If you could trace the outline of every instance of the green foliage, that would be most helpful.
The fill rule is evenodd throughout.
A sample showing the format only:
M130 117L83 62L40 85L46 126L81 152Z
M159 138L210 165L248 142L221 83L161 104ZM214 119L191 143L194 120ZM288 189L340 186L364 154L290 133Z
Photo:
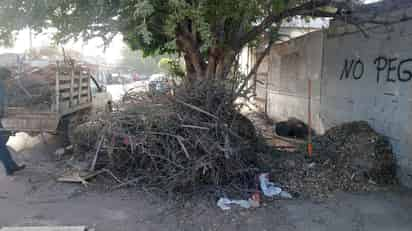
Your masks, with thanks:
M150 75L161 72L162 70L158 65L159 60L161 60L163 56L143 57L142 51L132 51L132 50L128 48L124 48L122 51L122 55L123 59L122 60L118 65L122 67L126 67L131 69L135 69L139 74L148 75Z
M184 68L179 59L175 58L161 58L159 62L159 68L163 70L173 77L177 77L182 78L185 76L185 72Z
M132 49L143 50L144 55L175 52L176 48L174 44L176 28L179 24L190 22L192 33L198 33L200 42L205 51L217 38L216 27L223 27L224 39L219 41L225 45L240 26L245 30L250 28L273 10L277 12L284 10L291 1L287 0L274 0L270 1L264 0L191 0L63 0L1 0L0 5L0 35L3 41L10 40L12 32L29 26L36 31L40 31L46 27L53 27L57 29L55 39L62 42L72 39L87 39L98 36L108 43L118 33L122 33Z
M29 26L37 31L41 31L41 30L50 24L45 20L44 16L48 13L45 1L27 0L23 1L19 0L0 0L0 43L4 45L11 45L14 38L14 32L15 32L21 29L29 27Z
M292 9L304 3L311 3L305 6L311 8L314 0L0 0L0 41L5 42L12 40L13 32L29 27L38 33L45 27L57 28L55 39L60 42L65 42L71 39L87 39L99 37L108 45L117 34L121 33L125 41L132 50L141 50L143 56L176 53L182 53L187 63L193 61L193 65L189 63L190 71L194 70L202 75L205 71L210 55L233 56L224 58L220 57L218 61L223 62L224 66L232 65L234 58L246 43L257 42L263 33L276 32L282 20L293 17L288 10ZM327 2L327 0L315 0L318 1ZM211 51L217 52L211 55Z

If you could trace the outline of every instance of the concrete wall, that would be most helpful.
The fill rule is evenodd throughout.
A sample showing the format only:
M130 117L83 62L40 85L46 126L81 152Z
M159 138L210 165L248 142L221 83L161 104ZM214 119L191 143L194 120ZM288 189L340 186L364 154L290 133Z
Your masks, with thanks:
M276 120L284 120L290 117L294 117L306 122L308 122L308 99L309 95L308 88L310 78L312 87L312 108L315 113L312 113L313 126L318 130L322 130L319 114L320 100L321 91L320 86L323 32L315 32L274 46L266 62L259 69L258 74L261 78L266 77L268 81L263 84L257 82L257 96L266 102L266 111L269 116Z
M361 33L329 33L325 39L324 62L324 71L321 85L324 90L322 93L321 116L322 123L327 127L346 121L361 120L366 120L379 132L389 137L395 151L399 168L399 175L402 182L412 187L412 119L411 95L412 85L412 21L367 30L370 37L366 37Z
M270 55L268 63L268 82L265 88L258 89L260 95L267 94L267 112L270 117L277 119L286 119L290 117L296 117L307 122L307 108L308 79L312 79L313 105L312 115L315 129L321 133L331 127L347 121L363 120L368 121L373 128L388 137L392 143L397 160L399 176L403 184L412 187L412 75L412 20L400 23L382 27L371 27L367 30L368 38L363 33L342 29L336 30L332 27L329 31L312 33L274 47Z
M274 82L269 80L271 71L269 69L273 67L273 62L276 62L276 57L269 55L269 57L265 57L260 66L256 74L255 78L256 96L254 99L254 101L261 111L267 112L269 109L272 110L275 108L269 108L266 106L270 105L266 103L269 98L269 91L274 91L273 86L268 85ZM281 28L279 32L282 36L278 39L281 41L284 41L284 43L276 45L273 49L277 49L276 47L284 47L287 42L285 41L291 41L291 44L294 44L293 39L318 30L324 26L329 24L323 20L316 20L311 24L304 23L305 21L300 19L296 19L288 23L284 23ZM258 56L260 55L255 53L264 50L263 46L257 50L256 49L250 50L253 54L252 56ZM243 60L251 54L243 52L241 54L241 60ZM276 51L272 51L272 55L276 55ZM240 66L244 65L242 61ZM255 60L252 59L253 64Z

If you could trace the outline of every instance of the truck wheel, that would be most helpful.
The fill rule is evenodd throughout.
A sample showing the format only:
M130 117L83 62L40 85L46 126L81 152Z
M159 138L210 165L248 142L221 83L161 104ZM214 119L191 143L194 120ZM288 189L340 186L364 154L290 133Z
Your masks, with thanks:
M69 128L70 120L69 116L62 118L59 123L58 128L58 134L62 141L64 145L69 145L70 143L70 130Z
M83 123L85 123L88 119L90 114L90 110L88 109L84 109L86 110L79 111L75 113L62 118L59 124L59 128L58 128L63 140L64 144L70 145L72 143L73 139L72 134L73 136L73 130L78 126Z

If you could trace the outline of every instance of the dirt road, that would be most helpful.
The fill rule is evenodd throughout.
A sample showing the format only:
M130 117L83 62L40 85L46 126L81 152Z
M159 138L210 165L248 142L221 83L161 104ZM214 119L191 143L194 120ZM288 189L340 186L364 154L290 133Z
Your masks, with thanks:
M27 164L28 168L13 177L6 177L1 168L0 173L0 226L23 225L86 225L100 231L143 230L279 230L286 231L291 230L308 231L331 230L342 231L355 230L386 231L390 230L405 231L412 230L412 192L401 189L394 189L390 191L364 194L337 194L336 197L325 202L318 202L302 200L280 201L273 201L255 210L248 210L236 209L224 212L215 207L215 201L192 201L179 206L149 194L131 189L122 191L108 192L92 189L86 190L83 186L57 183L55 178L64 171L59 163L54 160L53 153L58 146L57 142L52 138L47 139L47 144L42 143L39 139L30 139L22 134L18 139L14 139L8 144L17 150L16 159Z

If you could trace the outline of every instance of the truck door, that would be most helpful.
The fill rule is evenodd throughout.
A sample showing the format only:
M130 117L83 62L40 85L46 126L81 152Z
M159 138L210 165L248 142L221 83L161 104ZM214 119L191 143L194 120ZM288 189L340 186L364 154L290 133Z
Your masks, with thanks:
M92 77L91 78L91 84L90 82L91 87L91 91L93 106L93 111L110 111L111 104L112 98L111 94L107 91L105 86L101 85Z

